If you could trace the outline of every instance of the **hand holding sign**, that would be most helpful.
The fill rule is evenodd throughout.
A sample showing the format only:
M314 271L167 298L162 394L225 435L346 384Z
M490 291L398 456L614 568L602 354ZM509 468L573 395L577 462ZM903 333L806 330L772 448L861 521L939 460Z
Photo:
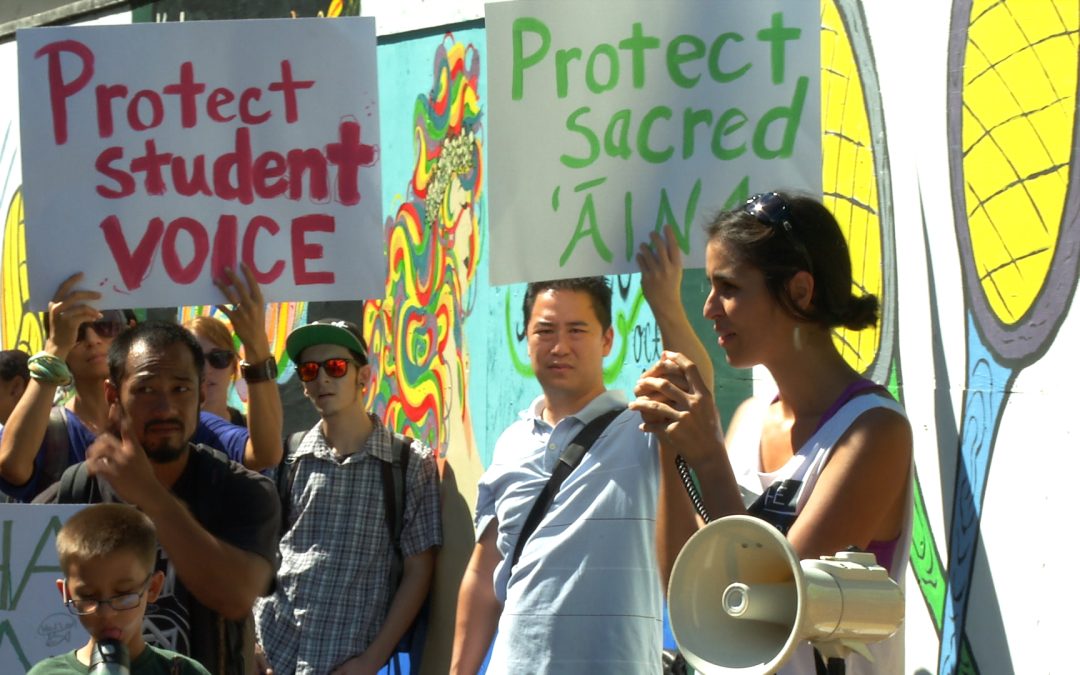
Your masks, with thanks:
M674 309L682 313L681 296L681 283L683 272L682 257L674 227L670 224L665 226L663 236L654 231L650 236L650 244L641 244L637 258L638 265L641 272L641 285L644 296L655 314Z
M84 323L91 322L103 316L98 310L86 303L100 298L101 294L94 291L76 289L76 285L83 279L83 273L79 272L69 277L60 285L48 306L49 328L45 350L60 358L64 359L77 342L79 327Z
M244 276L243 280L231 269L225 270L225 277L214 282L233 306L217 305L218 309L227 316L235 333L240 339L244 347L244 359L250 362L263 361L271 355L265 324L265 305L259 285L251 269L242 262L241 271Z

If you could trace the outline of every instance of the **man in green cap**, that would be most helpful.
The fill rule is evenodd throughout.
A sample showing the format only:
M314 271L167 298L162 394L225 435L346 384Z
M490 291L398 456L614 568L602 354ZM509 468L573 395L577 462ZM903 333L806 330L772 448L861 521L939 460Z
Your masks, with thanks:
M275 674L347 672L374 672L388 661L420 610L431 582L436 548L442 543L437 467L432 449L393 433L363 406L371 375L366 344L359 328L349 320L323 319L295 329L286 339L286 350L308 397L321 419L298 443L292 441L278 478L285 513L279 550L282 561L274 594L258 603L255 612L259 641Z

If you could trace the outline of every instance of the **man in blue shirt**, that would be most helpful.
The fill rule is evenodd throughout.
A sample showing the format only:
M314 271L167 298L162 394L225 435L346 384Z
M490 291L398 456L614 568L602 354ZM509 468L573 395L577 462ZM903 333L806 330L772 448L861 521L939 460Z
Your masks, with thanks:
M451 672L476 674L495 635L488 673L657 673L661 666L662 604L655 550L655 515L660 482L659 461L665 461L653 437L640 433L641 415L626 409L625 394L605 390L602 359L612 350L611 289L602 277L530 283L523 306L530 362L543 392L497 440L492 463L480 480L476 511L477 542L459 593ZM656 234L650 247L643 246L638 256L643 290L656 318L666 349L689 350L703 364L711 364L683 309L680 297L681 257L670 227L663 240ZM514 565L512 558L524 521L565 448L590 421L607 412L621 409L621 413L610 423L560 489Z

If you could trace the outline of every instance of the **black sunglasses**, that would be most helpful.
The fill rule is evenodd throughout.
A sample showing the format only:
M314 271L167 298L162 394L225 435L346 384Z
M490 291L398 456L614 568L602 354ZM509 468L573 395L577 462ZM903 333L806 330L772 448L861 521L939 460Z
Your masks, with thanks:
M88 327L93 329L94 333L101 339L110 339L114 338L124 329L125 325L119 322L106 319L99 319L99 320L84 323L79 326L77 334L77 341L83 341L86 337L86 330Z
M218 348L220 349L213 349L205 353L205 358L207 363L214 368L220 370L228 368L232 366L236 354L231 350Z
M297 372L299 379L303 382L310 382L317 378L320 367L332 378L338 379L344 376L348 369L348 364L353 363L358 366L362 364L354 360L346 358L331 358L322 362L312 361L303 362L297 365Z
M791 220L791 213L789 204L781 195L775 192L756 194L745 202L743 210L762 223L782 232L789 242L806 264L808 271L813 275L813 267L812 260L805 246L796 235Z

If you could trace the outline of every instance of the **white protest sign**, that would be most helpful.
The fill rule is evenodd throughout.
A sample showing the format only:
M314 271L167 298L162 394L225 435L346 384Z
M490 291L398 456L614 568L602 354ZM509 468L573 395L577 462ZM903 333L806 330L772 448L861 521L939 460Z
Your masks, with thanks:
M67 519L86 505L53 505L1 504L0 509L0 673L23 673L40 660L81 647L90 639L76 617L64 607L55 581L63 576L59 566L55 545L56 534Z
M710 213L738 203L757 192L777 188L821 192L820 18L818 4L803 0L769 1L557 0L486 5L489 76L489 209L491 224L491 282L497 284L586 275L637 272L635 253L652 232L669 222L676 227L689 267L704 266L702 220Z
M76 271L85 271L84 286L105 294L98 308L170 306L224 302L211 280L243 262L253 269L268 301L358 299L382 294L386 274L381 207L375 23L369 18L280 20L211 21L113 26L37 28L17 31L28 271L32 309L44 309L61 281Z

